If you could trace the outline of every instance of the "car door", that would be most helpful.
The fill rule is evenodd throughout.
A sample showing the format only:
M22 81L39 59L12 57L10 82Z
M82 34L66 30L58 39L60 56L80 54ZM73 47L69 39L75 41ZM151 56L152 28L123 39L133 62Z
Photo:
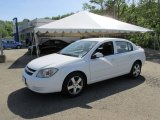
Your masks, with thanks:
M56 47L55 40L50 40L50 44L49 49L50 53L54 53L58 51L56 50L57 48Z
M67 44L67 43L63 41L59 40L55 40L56 51L60 51L61 50L68 45Z
M41 43L43 44L39 46L41 51L41 53L51 53L52 48L50 47L52 47L52 43L51 40L49 40L47 41L43 43Z
M60 50L61 46L61 41L59 40L54 40L54 51L57 52Z
M126 74L130 72L132 60L131 61L131 56L133 51L133 47L132 44L126 41L115 41L116 50L115 51L116 55L115 53L115 62L117 63L117 67L116 72L117 76L120 75Z
M91 79L91 83L103 80L110 78L114 76L114 72L116 68L116 65L114 59L115 61L114 54L114 47L113 42L106 42L104 43L97 48L93 54L93 55L98 52L102 53L103 55L103 57L92 59L90 61L90 71Z
M16 48L16 44L15 41L10 41L10 48Z
M10 41L6 41L6 45L5 48L10 48Z
M2 41L2 44L4 49L7 48L7 41Z

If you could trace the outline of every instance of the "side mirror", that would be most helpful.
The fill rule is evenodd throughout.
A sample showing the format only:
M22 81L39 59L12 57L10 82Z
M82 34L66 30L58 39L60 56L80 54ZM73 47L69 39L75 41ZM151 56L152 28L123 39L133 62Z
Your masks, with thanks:
M99 52L95 53L94 55L92 55L91 59L93 59L103 57L103 54Z

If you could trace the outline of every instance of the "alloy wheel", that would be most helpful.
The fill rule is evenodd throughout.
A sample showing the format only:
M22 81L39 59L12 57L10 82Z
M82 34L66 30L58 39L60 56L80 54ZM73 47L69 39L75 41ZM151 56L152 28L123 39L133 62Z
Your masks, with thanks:
M82 90L83 88L84 83L83 82L82 78L79 76L75 76L71 78L68 82L67 89L70 94L75 95L79 94Z
M141 70L141 66L139 64L135 64L133 68L133 72L132 73L134 77L136 77L140 75Z

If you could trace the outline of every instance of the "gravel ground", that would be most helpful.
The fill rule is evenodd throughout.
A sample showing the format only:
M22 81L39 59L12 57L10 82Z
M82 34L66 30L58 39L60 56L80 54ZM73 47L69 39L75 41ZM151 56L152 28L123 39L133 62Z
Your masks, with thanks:
M140 77L134 80L124 76L91 85L87 88L83 94L75 98L66 98L59 93L51 94L37 94L30 91L24 86L21 80L21 74L22 70L27 63L33 58L26 54L27 49L21 49L19 50L4 50L7 57L7 62L0 64L0 120L22 120L20 119L54 120L108 120L160 120L160 82L160 52L153 51L146 49L147 60L145 64L142 69L142 73Z

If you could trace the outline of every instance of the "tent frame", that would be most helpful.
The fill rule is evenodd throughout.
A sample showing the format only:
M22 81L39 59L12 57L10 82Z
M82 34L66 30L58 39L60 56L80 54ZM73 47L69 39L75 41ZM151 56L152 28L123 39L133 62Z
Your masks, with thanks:
M33 35L34 33L34 41L32 43L32 47L34 42L36 46L36 54L38 58L40 55L39 44L39 40L38 39L40 35L41 34L37 32L36 34L34 31ZM156 48L157 46L160 51L160 44L158 38L158 36L156 32L153 32L156 34L154 35L155 37L153 45L154 50L156 50ZM43 37L45 35L47 37L64 37L64 33L65 35L64 31L63 33L57 36L54 32L54 34L44 33L43 32ZM117 35L122 34L120 35L124 34L122 35L126 34L130 34L128 33L121 33L117 34L111 33L113 34L109 33L111 34L107 33L105 34L103 33L102 33L97 36L94 37L106 37L108 35ZM78 37L93 37L95 36L87 32L85 32L85 34L78 32L80 36ZM69 36L65 36L68 37L76 37L71 35ZM140 33L138 32L131 32L134 33ZM31 50L31 56L32 54L33 50L32 52Z

